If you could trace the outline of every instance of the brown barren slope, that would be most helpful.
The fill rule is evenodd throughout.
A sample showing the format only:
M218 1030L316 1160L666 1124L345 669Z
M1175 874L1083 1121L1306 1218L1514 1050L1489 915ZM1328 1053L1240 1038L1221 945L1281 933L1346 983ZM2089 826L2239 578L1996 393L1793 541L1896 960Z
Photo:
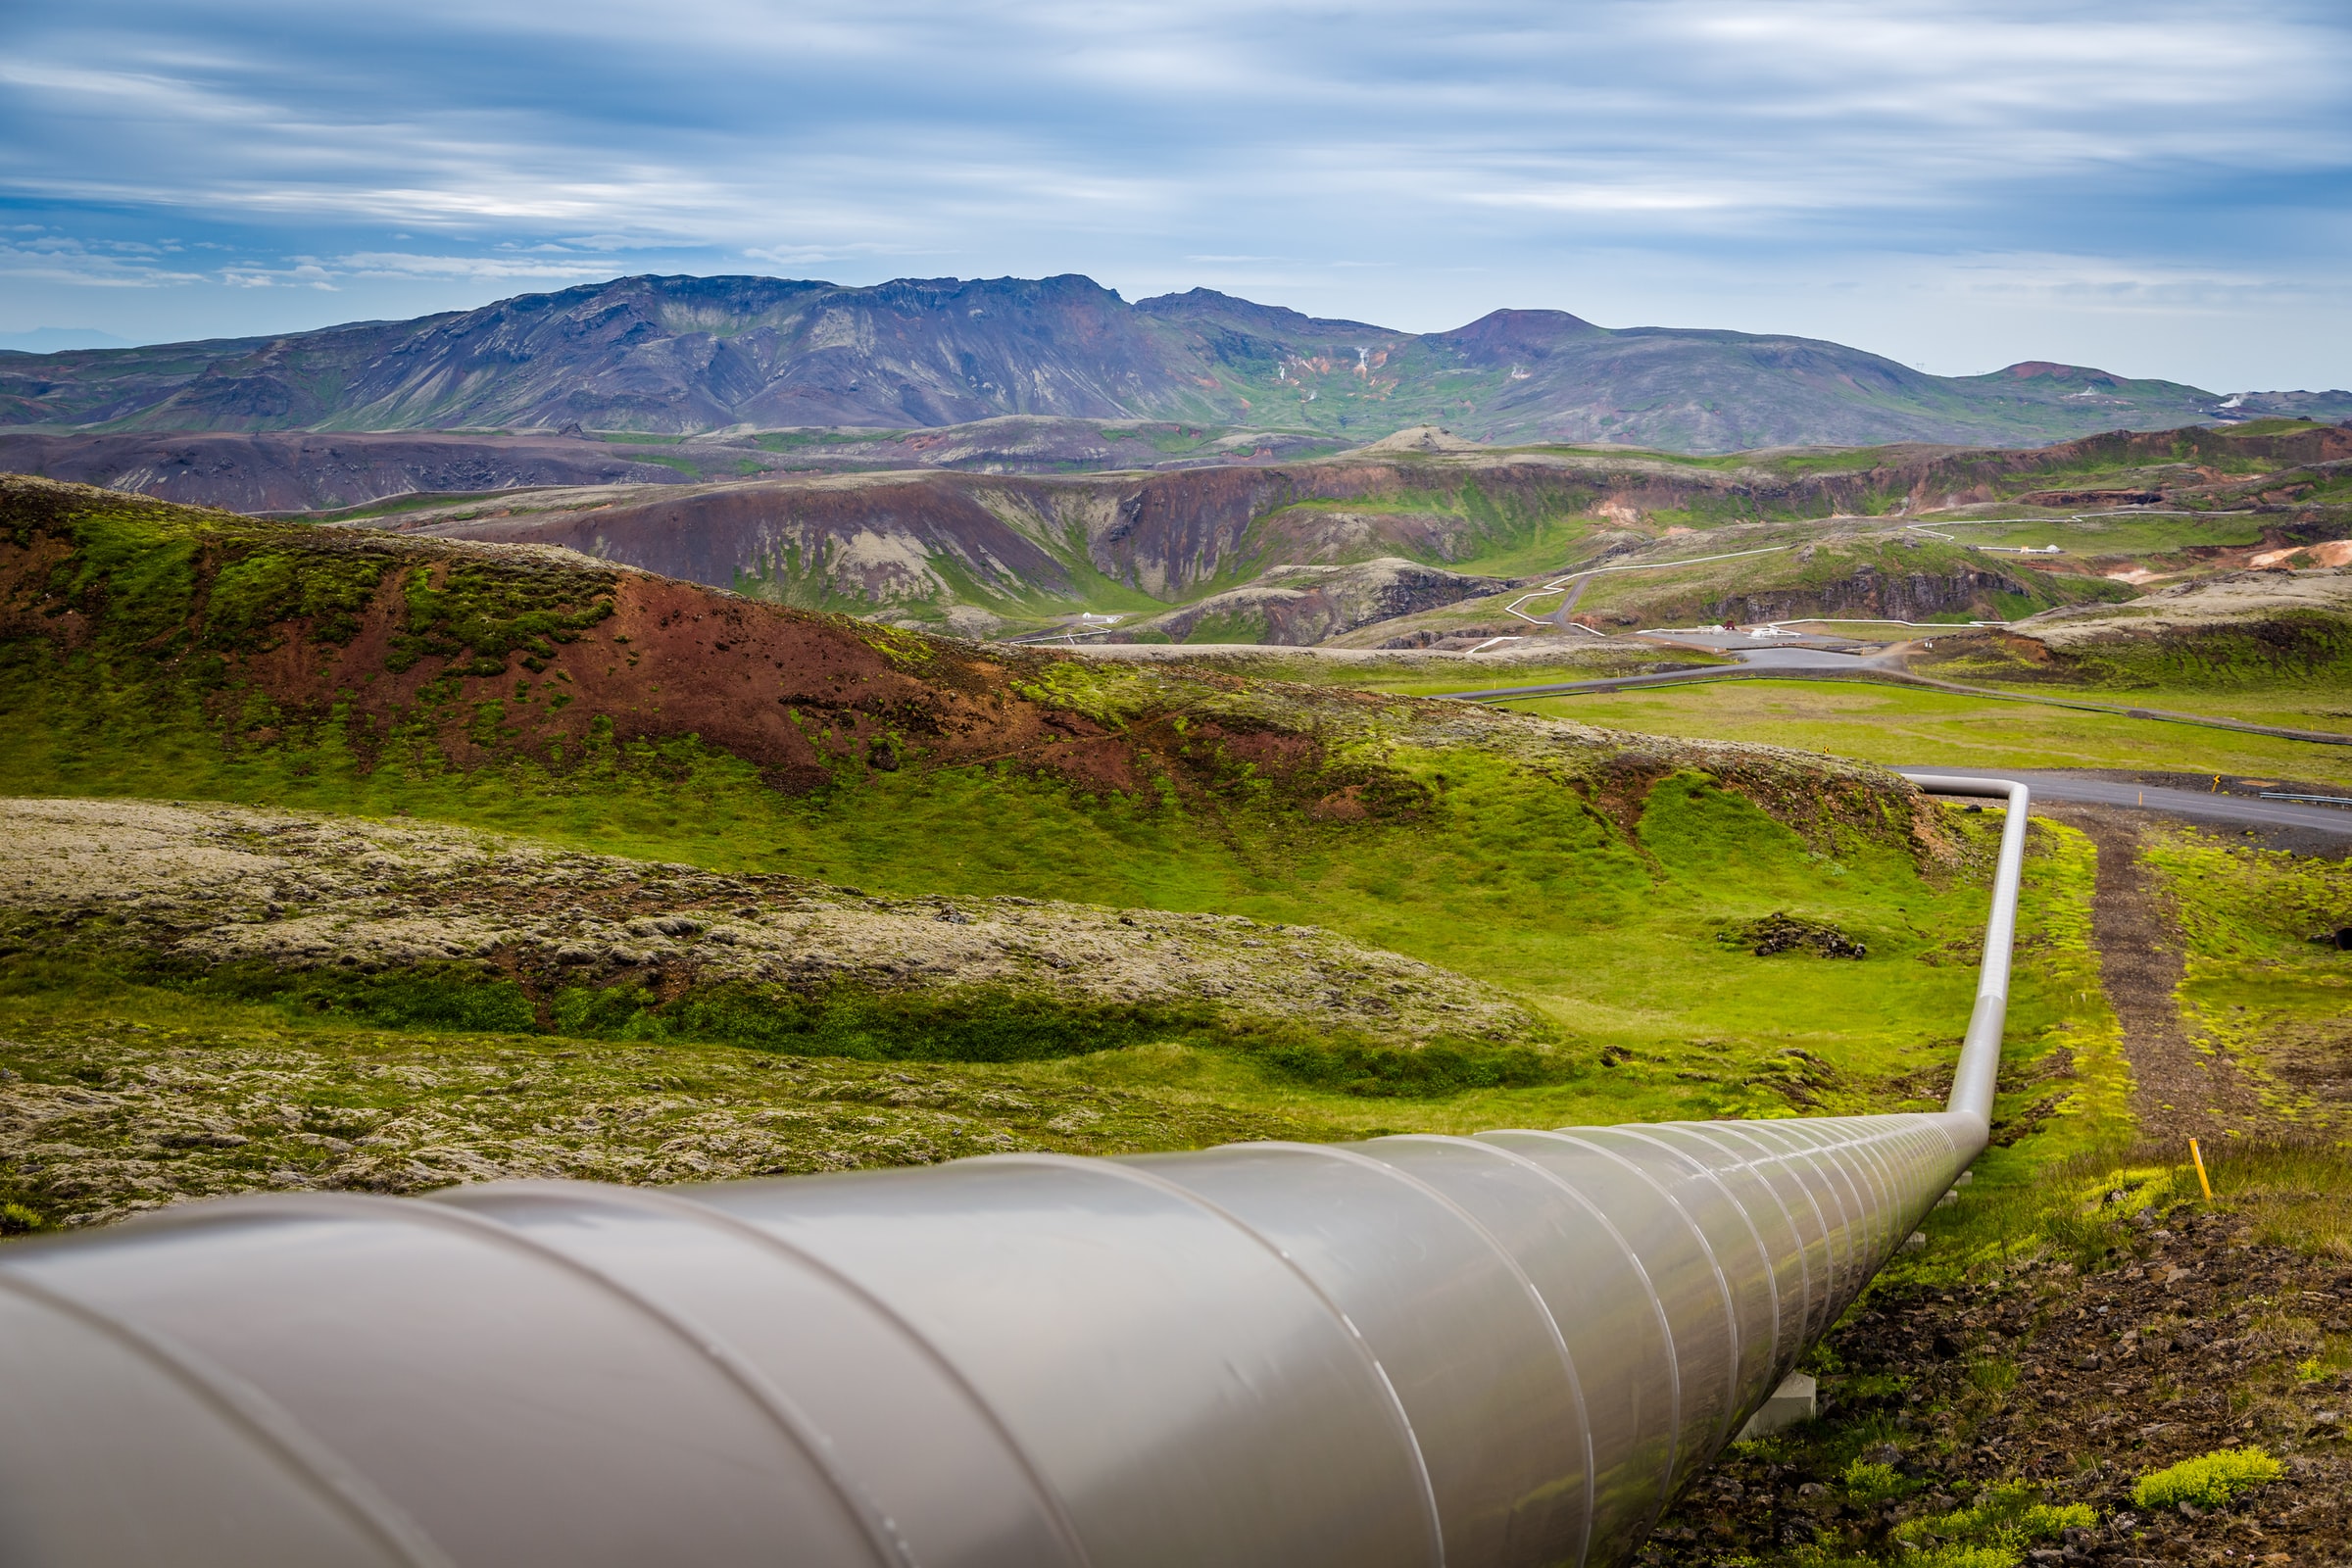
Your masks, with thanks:
M0 480L0 668L31 699L73 689L97 703L132 690L145 710L193 706L234 751L332 723L363 770L396 747L470 771L517 755L562 772L597 750L688 742L749 761L787 794L853 786L873 772L1002 763L1085 790L1229 799L1339 819L1418 811L1427 790L1385 760L1391 747L1468 745L1539 769L1629 827L1651 781L1696 765L1804 832L1834 819L1869 824L1926 821L1914 792L1882 770L1759 746L1660 741L1440 702L1246 680L1210 671L1116 664L1025 649L972 645L754 601L540 547L487 546L204 514L79 487L13 477Z

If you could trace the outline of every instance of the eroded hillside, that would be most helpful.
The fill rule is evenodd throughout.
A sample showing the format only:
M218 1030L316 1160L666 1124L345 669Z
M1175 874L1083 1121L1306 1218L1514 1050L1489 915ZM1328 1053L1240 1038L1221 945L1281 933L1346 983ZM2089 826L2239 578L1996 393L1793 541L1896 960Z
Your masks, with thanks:
M931 772L1005 762L1081 787L1145 800L1243 795L1340 819L1416 810L1428 791L1383 760L1397 749L1458 746L1562 770L1590 796L1646 784L1684 760L1647 754L1641 741L1445 705L1253 682L1191 669L1105 665L1040 651L980 647L759 602L548 548L465 544L196 512L43 480L0 482L0 633L20 710L60 712L69 727L183 723L240 754L303 749L315 765L370 770L391 760L476 772L520 757L559 771L656 763L676 746L734 759L788 795L848 789L906 770ZM1710 760L1769 791L1815 793L1799 760L1742 747ZM1843 786L1873 796L1886 785L1858 772Z
M1363 594L1346 614L1278 612L1303 589L1266 576L1293 566L1359 566L1385 558L1525 589L1566 570L1742 552L1746 560L1652 590L1624 577L1591 590L1594 607L1627 597L1659 604L1593 626L1683 615L1752 620L1825 614L2006 617L2111 593L2083 559L2038 559L1935 531L1936 522L2155 512L2233 520L2249 542L2309 543L2352 515L2352 432L2286 421L2235 430L2107 436L2029 453L1912 448L1685 461L1655 454L1552 449L1486 450L1458 440L1390 441L1339 458L1052 478L909 471L519 495L387 514L381 526L450 538L550 543L773 601L981 635L1073 627L1080 611L1115 620L1086 622L1099 635L1301 643L1361 636L1373 624L1480 597L1473 584L1392 604ZM1461 625L1526 632L1496 605L1470 605ZM1419 631L1408 623L1369 634L1373 644ZM1247 599L1212 608L1202 601L1239 592ZM1786 545L1807 567L1767 554Z

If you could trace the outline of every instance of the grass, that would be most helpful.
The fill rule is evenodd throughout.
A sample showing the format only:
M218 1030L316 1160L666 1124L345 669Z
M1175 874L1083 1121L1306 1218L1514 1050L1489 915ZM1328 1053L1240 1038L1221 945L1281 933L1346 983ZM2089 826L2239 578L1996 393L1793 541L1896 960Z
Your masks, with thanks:
M2279 1125L2326 1137L2352 1133L2352 1109L2332 1086L2339 1074L2345 1018L2352 1015L2352 956L2318 939L2352 925L2352 865L2265 851L2187 830L2164 833L2146 855L2180 916L2186 966L2179 994L2185 1019L2201 1031L2210 1048L2229 1054Z
M1667 688L1518 700L1507 705L1521 711L1667 736L1766 742L1887 764L2119 769L2293 778L2352 788L2352 749L2018 702L1855 682L1740 680ZM2173 693L2134 692L2132 702L2172 707Z
M1972 635L1945 642L1918 671L1974 684L2120 697L2152 704L2168 700L2231 704L2330 701L2339 708L2352 698L2352 617L2277 602L2265 611L2189 629L2134 627L2139 613L2132 609L2104 619L2103 634L2051 648L2008 637Z
M2083 691L2086 700L2160 709L2182 713L2319 732L2352 734L2352 685L2338 679L2297 680L2290 677L2243 689L2215 689L2174 684ZM2012 687L2026 695L2064 696L2045 687Z
M1844 597L1848 584L1863 575L1880 582L1928 576L1958 586L1990 569L2014 585L2003 589L1964 589L1966 601L1941 612L1957 618L2013 618L2059 606L2132 597L2134 592L2102 578L2036 571L2016 557L1987 557L1941 540L1912 534L1826 535L1818 528L1742 529L1737 540L1722 540L1695 555L1785 546L1773 553L1641 570L1612 571L1592 576L1577 605L1577 613L1637 620L1643 625L1689 625L1733 615L1748 619L1747 605L1777 599L1785 605Z
M1802 798L1765 808L1695 766L1610 795L1591 774L1494 750L1465 721L1460 745L1414 740L1428 729L1334 731L1331 766L1360 768L1404 806L1352 820L1302 810L1250 764L1204 794L1083 790L994 763L864 771L795 798L769 787L754 764L681 737L545 760L514 753L468 772L452 765L422 730L379 736L368 767L344 718L248 718L223 730L169 683L184 678L142 647L203 652L206 636L257 647L286 633L263 612L291 592L305 596L317 635L397 565L372 556L285 584L258 546L220 567L200 595L186 539L130 514L92 526L74 569L99 585L111 634L62 662L20 650L0 671L0 791L217 799L383 816L402 813L513 831L569 846L732 871L787 871L896 893L1021 896L1247 916L1325 928L1497 985L1553 1024L1572 1069L1541 1082L1436 1085L1376 1099L1278 1060L1131 1018L1089 1051L1042 1061L829 1062L835 1079L972 1098L1020 1083L1042 1098L1129 1095L1092 1148L1168 1147L1235 1125L1295 1135L1885 1110L1936 1104L1976 985L1972 949L1999 812L1946 815L1952 858L1920 858L1902 817L1840 821ZM211 1028L230 1056L309 1082L401 1060L469 1082L506 1053L605 1066L552 1069L519 1099L508 1143L517 1150L634 1073L656 1079L672 1050L712 1138L782 1103L708 1086L743 1074L821 1071L790 1042L602 1039L587 1013L545 1035L423 1023L399 1031L227 1000L66 977L0 997L28 1081L61 1082L158 1030ZM2122 1063L2087 942L2092 855L2080 837L2043 824L2034 832L1999 1116L2023 1139L1981 1165L1980 1189L2028 1188L2037 1170L2129 1140ZM470 567L404 578L394 658L531 663L593 626L604 590L585 580L561 600ZM1990 704L1871 687L1746 684L1531 705L1607 722L1631 703L1736 702L1734 738L1809 743L1805 722L1764 705L1788 697L1928 705L1926 742L1880 710L1834 709L1817 723L1881 744L1880 760L1939 760L1932 724ZM1152 673L1056 662L1024 676L1069 712L1118 726ZM1863 962L1798 952L1760 956L1718 938L1784 912L1868 948ZM1292 690L1257 688L1263 726L1338 721ZM241 1128L254 1078L209 1102ZM2013 747L2023 707L1998 705ZM1046 1138L1026 1121L1005 1136Z
M2231 1139L2204 1152L2217 1203L2239 1217L2243 1239L2352 1262L2352 1146L2309 1096L2294 1093L2296 1025L2317 1026L2339 1038L2352 981L2352 956L2309 941L2314 928L2352 921L2352 865L2253 849L2185 828L2164 833L2146 854L2179 922L2188 963L2180 994L2187 1023L2203 1026L2267 1087L2275 1133L2268 1139ZM2076 1011L2060 1044L2071 1056L2067 1103L2030 1139L1982 1155L1962 1203L1933 1212L1922 1225L1931 1246L1896 1259L1883 1277L1886 1289L1948 1289L1963 1281L2002 1279L2025 1256L2056 1256L2082 1271L2116 1265L2146 1249L2132 1214L2206 1205L2196 1172L2177 1147L2148 1148L2128 1106L2131 1079L2114 1017L2097 999L2097 969L2085 923L2023 933L2021 948L2049 947L2040 961L2051 980L2086 986L2092 1004ZM2087 843L2070 834L2043 851L2043 865L2089 853ZM2007 1095L2020 1069L2015 1052L2005 1054L2003 1088ZM2045 893L2028 903L2056 912Z
M1664 666L1704 668L1730 664L1731 661L1668 652L1668 657L1656 659L1630 659L1608 656L1587 661L1548 658L1538 661L1516 661L1501 666L1465 666L1458 673L1380 676L1332 682L1359 689L1416 696L1447 696L1536 685L1576 682L1653 672Z
M2133 1499L2139 1506L2152 1508L2171 1507L2187 1502L2203 1508L2218 1508L2284 1475L2284 1469L2276 1458L2258 1446L2250 1446L2235 1449L2223 1449L2180 1462L2141 1477L2134 1487Z
M470 773L397 756L363 773L328 732L317 748L223 748L216 738L111 710L100 724L26 702L0 718L0 788L10 793L197 797L382 816L408 814L510 831L586 849L732 870L787 871L897 893L1016 894L1117 906L1239 913L1269 921L1318 925L1502 985L1590 1045L1633 1053L1625 1067L1559 1090L1544 1111L1563 1121L1786 1111L1791 1049L1828 1064L1802 1095L1826 1107L1868 1108L1893 1080L1936 1068L1969 1007L1971 971L1915 960L1982 918L1982 888L1973 877L1924 878L1905 850L1863 839L1816 845L1695 774L1653 791L1632 842L1574 792L1544 785L1492 755L1439 751L1393 754L1389 762L1426 794L1427 810L1411 820L1318 827L1270 810L1173 808L1148 799L1096 797L990 767L877 774L862 788L793 800L764 787L750 764L680 744L660 757L559 775L522 760ZM1866 964L1734 953L1713 940L1717 928L1787 909L1853 932L1875 955ZM1956 817L1979 840L1987 817Z
M431 569L398 553L332 551L290 579L278 568L302 532L110 502L74 521L66 594L94 631L63 657L46 638L19 638L0 662L0 792L190 798L478 825L601 852L733 871L784 871L896 894L1020 895L1316 925L1495 985L1546 1022L1569 1072L1421 1083L1394 1099L1445 1128L1876 1110L1936 1103L1975 987L1966 943L1980 923L1996 813L1947 816L1943 858L1913 844L1908 806L1790 762L1725 757L1773 810L1669 752L1566 736L1540 739L1452 705L1422 712L1121 666L1063 661L1024 670L1015 694L1109 730L1216 721L1233 737L1315 735L1324 752L1307 796L1235 754L1194 787L1081 788L997 761L867 769L855 754L804 795L781 794L753 763L684 735L618 746L591 726L563 752L497 751L467 771L442 751L430 695L370 729L323 695L313 712L281 712L235 679L233 658L318 659L367 601L389 639L384 662L538 673L578 654L620 587L570 567L462 561ZM1206 1043L1186 1028L1128 1018L1084 1054L1014 1069L1351 1128L1396 1123L1339 1072ZM2037 831L2004 1111L2045 1120L2105 1018L2081 973L2090 861L2064 834ZM1763 957L1717 938L1778 913L1832 929L1870 953L1862 962L1792 952ZM762 1042L731 1027L724 1040L604 1041L605 1050L738 1051ZM416 1037L507 1041L483 1018L417 1019ZM590 1039L610 1034L592 1008L539 1023ZM828 1050L866 1025L816 1018L804 1033ZM45 983L52 1001L106 994L70 976ZM1342 783L1379 808L1321 809ZM318 1030L319 1018L279 1010L270 1027ZM950 661L901 637L890 656ZM293 604L308 623L271 622L270 607ZM1622 779L1594 760L1639 756ZM779 1038L770 1055L811 1048Z
M1939 1539L1977 1551L2006 1552L2010 1562L2023 1547L2060 1539L2066 1528L2087 1529L2096 1523L2095 1511L2082 1503L2054 1505L2041 1500L2041 1488L2012 1482L1985 1487L1971 1506L1911 1521L1896 1528L1891 1537L1899 1544L1926 1545Z
M402 1192L503 1171L636 1181L675 1181L929 1160L1021 1147L1108 1153L1266 1137L1319 1139L1719 1114L1886 1107L1938 1081L1974 976L1966 962L1838 962L1790 955L1765 960L1683 939L1684 920L1633 929L1622 973L1578 978L1618 1000L1610 1040L1642 1042L1607 1065L1587 1047L1554 1081L1366 1096L1331 1075L1300 1072L1278 1052L1233 1051L1184 1027L1105 1029L1112 1048L1037 1060L908 1060L807 1055L791 1039L748 1047L688 1038L631 1039L416 1021L402 1029L307 1006L298 995L247 1001L221 990L169 986L36 949L0 968L0 1083L19 1132L0 1163L0 1199L48 1226L172 1198L312 1181ZM2038 833L2014 1036L2018 1041L2003 1115L2067 1093L2074 967L2060 956L2087 892L2066 838ZM1740 808L1682 781L1647 813L1646 838L1668 865L1713 859L1789 890L1770 849L1746 849ZM1788 1033L1778 1005L1808 1022L1858 1007L1853 1023ZM1575 956L1560 951L1544 979L1556 990ZM1974 893L1958 886L1948 894L1964 915Z
M1311 536L1324 514L1453 520L1457 526L1452 555L1398 541L1361 545L1336 560L1369 559L1381 555L1403 555L1461 573L1510 577L1561 570L1597 523L1589 509L1599 493L1587 480L1544 478L1490 488L1475 478L1450 484L1406 481L1390 493L1348 499L1319 498L1290 502L1253 516L1242 545L1219 570L1214 587L1236 586L1280 564L1273 541L1303 530Z
M2219 1211L2236 1217L2239 1239L2352 1264L2352 1153L2345 1146L2292 1141L2232 1141L2204 1155L2215 1198L2207 1203L2195 1170L2181 1150L2144 1145L2130 1117L2124 1116L2081 1129L2092 1137L2043 1137L1982 1155L1961 1203L1933 1212L1921 1225L1930 1245L1889 1263L1874 1289L1946 1291L1963 1283L2008 1280L2025 1260L2039 1257L2084 1272L2127 1266L2147 1251L2146 1233L2132 1222L2137 1212Z
M2103 559L2160 556L2198 547L2244 547L2262 539L2262 518L2249 514L2175 515L2128 514L2077 517L2056 512L2044 517L1936 518L1932 514L1926 526L1936 532L1953 534L1963 544L2013 546L2059 544L2071 556Z

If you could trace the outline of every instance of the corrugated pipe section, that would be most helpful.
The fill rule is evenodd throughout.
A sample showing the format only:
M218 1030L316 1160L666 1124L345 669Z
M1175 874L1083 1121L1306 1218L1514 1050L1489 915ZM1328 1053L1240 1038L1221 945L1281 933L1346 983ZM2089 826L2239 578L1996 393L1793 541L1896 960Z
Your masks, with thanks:
M669 1190L514 1181L400 1200L338 1195L259 1196L184 1207L66 1242L11 1247L0 1258L0 1559L12 1564L922 1565L998 1568L1616 1564L1835 1319L1985 1144L2028 802L2022 786L1920 777L1927 788L2010 798L1979 1004L1945 1113L1386 1137L1347 1146L1260 1144L1117 1160L1008 1154L933 1167Z

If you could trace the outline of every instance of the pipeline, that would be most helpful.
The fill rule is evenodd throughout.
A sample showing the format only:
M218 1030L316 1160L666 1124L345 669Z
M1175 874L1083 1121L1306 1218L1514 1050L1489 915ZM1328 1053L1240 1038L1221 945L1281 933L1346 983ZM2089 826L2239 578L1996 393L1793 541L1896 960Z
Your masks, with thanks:
M73 1240L13 1245L0 1257L0 1561L74 1565L868 1565L898 1568L1409 1568L1622 1564L1686 1482L1729 1441L1986 1145L2029 803L2024 785L1914 775L1927 790L2008 798L1979 994L1944 1112L1377 1138L1350 1145L1256 1144L1136 1158L996 1155L936 1166L661 1190L562 1182L501 1181L411 1200L298 1193L185 1205Z

